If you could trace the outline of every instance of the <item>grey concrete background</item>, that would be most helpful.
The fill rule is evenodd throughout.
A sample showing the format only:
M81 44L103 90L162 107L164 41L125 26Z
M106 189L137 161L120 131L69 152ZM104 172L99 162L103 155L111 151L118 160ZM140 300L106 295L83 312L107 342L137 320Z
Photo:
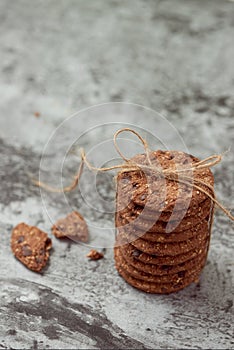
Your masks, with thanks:
M124 101L145 105L162 113L178 130L192 154L202 157L221 152L233 145L234 117L234 45L234 3L230 1L167 0L87 1L58 0L36 1L21 0L15 1L0 0L0 148L1 152L0 175L1 196L0 207L1 244L0 265L0 349L11 348L43 349L48 348L184 348L234 348L233 333L233 259L234 237L232 224L220 211L216 212L208 261L199 282L178 293L169 296L147 295L128 286L118 275L114 267L112 249L107 249L104 260L97 262L88 262L85 256L89 249L83 246L53 239L54 248L48 269L41 275L35 274L25 268L12 256L9 244L12 226L23 220L50 233L51 222L41 201L40 191L32 185L27 173L37 176L42 151L48 138L55 128L68 116L80 109L104 102ZM233 203L233 152L229 152L221 164L214 169L217 197L230 207ZM62 204L49 196L49 204L55 217L63 213ZM101 214L94 218L104 225L111 218ZM76 196L71 197L71 204L79 208L80 203ZM55 147L51 154L54 161L60 156ZM72 128L65 131L64 141L68 136ZM40 112L40 118L33 116L36 111ZM51 165L47 173L54 172ZM90 212L83 212L88 218ZM70 177L74 172L68 171ZM139 117L135 122L140 124Z

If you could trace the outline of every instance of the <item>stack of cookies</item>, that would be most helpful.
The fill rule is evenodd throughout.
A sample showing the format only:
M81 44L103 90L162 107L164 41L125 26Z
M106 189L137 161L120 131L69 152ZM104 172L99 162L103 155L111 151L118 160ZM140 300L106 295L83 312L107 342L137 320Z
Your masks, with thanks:
M200 181L210 186L200 185L213 197L214 178L209 168L187 170L200 160L184 152L172 151L151 151L148 158L145 154L137 155L130 160L142 166L138 170L118 172L117 181L116 206L115 222L116 226L115 262L118 272L128 283L137 288L150 293L168 293L175 292L198 280L200 274L206 262L209 245L212 220L213 216L213 201L203 192L192 186ZM179 179L165 177L147 168L150 160L150 168L174 172ZM181 175L184 179L189 176L191 185L179 182Z

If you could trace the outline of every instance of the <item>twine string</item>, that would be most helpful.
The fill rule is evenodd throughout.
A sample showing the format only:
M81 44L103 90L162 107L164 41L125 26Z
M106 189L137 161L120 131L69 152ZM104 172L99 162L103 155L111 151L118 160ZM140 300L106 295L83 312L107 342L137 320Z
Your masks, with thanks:
M120 129L116 132L115 133L113 139L115 148L118 153L121 157L121 158L127 162L131 161L129 160L131 159L127 159L122 152L121 152L119 147L117 143L117 138L120 133L125 132L129 132L134 134L135 135L136 135L143 145L146 155L147 159L149 164L152 165L152 163L150 157L150 150L147 143L145 139L143 139L141 135L137 132L134 130L130 128L124 128Z
M81 148L81 162L77 173L74 178L73 182L70 185L63 188L55 188L37 180L33 180L34 184L51 192L59 193L72 191L77 187L83 171L84 165L86 165L89 170L97 172L107 172L113 170L120 170L120 172L143 171L156 175L160 178L164 177L169 180L178 182L196 189L205 194L213 203L213 205L216 205L234 222L234 217L228 209L226 208L216 199L213 187L205 181L185 174L192 171L197 171L202 169L206 169L214 166L221 162L223 154L216 155L212 155L187 167L185 167L178 169L163 169L153 165L149 155L151 151L146 141L139 133L132 129L128 128L123 128L115 132L113 139L114 145L117 152L123 160L123 163L107 167L98 168L94 166L88 161L84 150ZM124 132L129 132L134 134L141 142L144 148L148 164L140 164L130 159L126 158L124 154L121 151L117 143L118 136ZM210 190L212 194L207 191Z
M76 188L78 184L82 174L84 166L84 162L82 158L81 157L81 162L78 169L77 173L74 178L73 183L72 181L71 185L62 188L56 188L49 185L43 182L39 181L35 179L32 179L32 182L37 186L41 188L43 188L49 192L57 193L61 193L66 192L64 193L70 192Z

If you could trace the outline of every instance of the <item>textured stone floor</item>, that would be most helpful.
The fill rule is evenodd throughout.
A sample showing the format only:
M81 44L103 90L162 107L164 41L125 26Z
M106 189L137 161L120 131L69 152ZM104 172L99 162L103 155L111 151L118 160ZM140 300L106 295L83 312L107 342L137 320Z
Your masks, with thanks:
M84 108L101 103L123 101L146 106L159 112L177 129L189 152L199 157L222 152L233 146L234 118L234 2L209 0L180 0L162 1L150 0L104 1L58 0L36 1L22 0L16 1L0 0L0 7L0 184L1 188L0 213L1 240L0 267L0 348L54 349L69 348L170 348L174 349L199 348L234 348L233 330L233 257L234 241L233 224L217 209L208 260L198 285L193 284L181 292L166 296L144 294L127 285L115 272L112 249L106 249L105 259L90 263L85 257L90 247L53 240L54 249L51 255L50 264L42 276L29 271L12 256L9 244L12 226L22 221L35 225L50 233L51 220L67 213L67 206L80 209L90 223L93 246L111 247L114 237L111 228L113 217L105 201L96 203L99 211L84 206L78 192L68 195L66 199L40 191L32 185L31 176L37 177L42 151L51 134L67 117ZM47 147L41 175L51 183L57 175L59 162L73 139L90 126L95 125L96 117L89 119L87 110L75 121L66 123L58 134L58 139ZM171 147L180 147L182 141L172 132L164 132L163 126L144 109L144 119L134 105L116 112L115 105L106 110L99 122L118 121L121 125L128 122L154 131ZM232 150L214 170L217 196L229 207L233 207L233 164L234 158ZM104 198L113 198L114 192L110 176L99 178L100 195ZM100 127L88 136L82 138L81 145L89 149L105 136ZM65 161L64 182L72 178L78 159L72 156ZM84 181L86 198L91 202L96 198L90 190L90 181ZM97 152L101 156L106 152Z

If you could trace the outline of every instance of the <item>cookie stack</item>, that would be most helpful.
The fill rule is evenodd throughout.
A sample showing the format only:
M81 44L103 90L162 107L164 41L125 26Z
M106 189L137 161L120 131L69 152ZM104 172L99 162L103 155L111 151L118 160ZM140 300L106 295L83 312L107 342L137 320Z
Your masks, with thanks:
M163 170L172 170L178 177L178 169L184 175L194 179L192 184L200 180L209 185L209 187L201 185L207 192L213 195L214 178L209 168L182 171L189 168L200 160L184 152L172 151L151 151L148 159L145 154L137 155L130 160L142 165L142 169L129 172L121 171L117 177L116 208L115 221L117 234L115 248L115 261L118 272L128 283L137 288L150 293L168 293L175 292L198 280L200 274L206 262L209 245L213 211L213 202L207 195L193 186L179 182L174 179L161 176L147 168L150 159L151 167Z

